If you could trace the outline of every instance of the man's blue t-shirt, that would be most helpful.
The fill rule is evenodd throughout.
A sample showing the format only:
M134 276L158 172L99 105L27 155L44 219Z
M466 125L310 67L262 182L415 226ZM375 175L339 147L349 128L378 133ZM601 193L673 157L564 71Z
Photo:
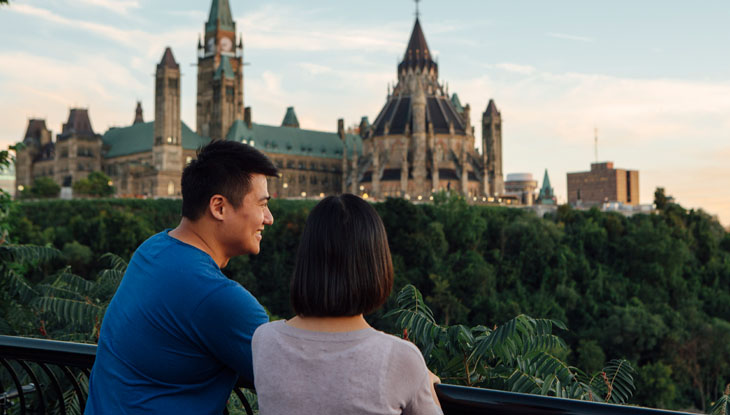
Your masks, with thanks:
M148 239L134 253L122 281L107 310L102 323L95 363L91 373L86 414L169 413L177 415L188 414L221 414L238 375L253 381L251 339L256 327L268 321L265 310L252 295L239 284L227 278L209 255L168 235L166 230Z

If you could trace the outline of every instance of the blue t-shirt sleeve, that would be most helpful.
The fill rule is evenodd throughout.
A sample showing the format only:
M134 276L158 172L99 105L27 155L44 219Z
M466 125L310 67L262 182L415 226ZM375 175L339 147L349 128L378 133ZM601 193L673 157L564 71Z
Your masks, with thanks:
M258 326L268 322L268 317L264 309L252 294L239 285L234 283L218 289L201 302L194 313L193 317L197 332L203 345L219 360L236 371L238 375L253 383L253 375L251 342L254 332Z

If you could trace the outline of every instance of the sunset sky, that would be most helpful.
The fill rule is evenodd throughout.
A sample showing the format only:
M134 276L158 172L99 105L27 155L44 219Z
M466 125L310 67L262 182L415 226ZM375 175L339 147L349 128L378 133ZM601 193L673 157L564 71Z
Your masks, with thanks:
M730 30L730 3L723 1L684 2L676 1L624 1L602 2L568 1L446 1L424 0L420 4L422 26L431 51L438 57L440 78L472 108L472 122L479 142L481 114L492 97L503 116L504 173L530 172L541 182L546 168L560 202L566 199L566 172L587 170L594 159L594 127L599 131L598 159L614 162L616 167L640 170L640 202L651 204L655 187L661 186L687 208L702 208L730 226L730 54L726 53ZM211 1L165 0L12 0L0 9L0 146L4 147L21 140L29 118L45 118L49 128L58 134L70 107L88 107L94 129L102 134L110 127L131 124L137 99L141 101L148 121L154 114L153 72L166 46L170 46L182 69L182 119L195 129L196 47ZM338 117L353 125L366 115L374 121L386 98L388 84L396 80L396 67L404 51L413 25L415 7L413 1L248 1L230 0L232 11L245 45L244 101L257 123L280 124L287 106L294 106L302 128L335 131Z

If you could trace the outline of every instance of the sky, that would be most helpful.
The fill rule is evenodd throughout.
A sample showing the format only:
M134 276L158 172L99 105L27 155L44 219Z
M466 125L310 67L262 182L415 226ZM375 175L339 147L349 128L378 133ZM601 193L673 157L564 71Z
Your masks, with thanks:
M481 138L481 114L493 98L503 117L503 173L532 173L541 184L546 168L560 203L566 201L567 172L586 171L595 160L594 131L598 131L598 161L613 161L616 167L640 170L640 203L652 203L655 187L662 187L686 208L701 208L730 226L730 54L726 53L730 30L730 2L636 1L591 2L562 0L550 1L420 1L420 19L431 52L438 57L440 78L463 104L469 103L478 143ZM10 0L0 11L0 147L21 141L29 118L43 118L56 135L72 107L88 107L93 128L101 134L111 126L131 125L137 100L141 100L147 121L154 115L154 69L169 45L182 69L182 120L195 129L196 45L208 15L210 0ZM254 122L279 125L288 106L294 106L302 128L335 131L338 118L344 118L347 125L357 124L363 115L373 121L385 102L388 85L396 81L396 67L405 50L415 19L415 2L406 0L333 1L230 0L233 15L244 41L244 104L251 107Z

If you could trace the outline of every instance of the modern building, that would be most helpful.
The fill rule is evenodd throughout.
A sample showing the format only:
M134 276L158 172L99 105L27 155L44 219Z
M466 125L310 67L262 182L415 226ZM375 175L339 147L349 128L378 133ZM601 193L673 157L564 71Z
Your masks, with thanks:
M617 202L627 205L639 205L639 172L635 170L630 170L614 168L613 162L603 162L601 163L592 163L590 171L569 173L567 175L568 203L574 206L601 206L607 202Z
M508 174L504 184L505 188L505 194L509 196L514 196L519 204L530 206L534 203L536 196L535 192L537 188L537 182L531 173L513 173Z

